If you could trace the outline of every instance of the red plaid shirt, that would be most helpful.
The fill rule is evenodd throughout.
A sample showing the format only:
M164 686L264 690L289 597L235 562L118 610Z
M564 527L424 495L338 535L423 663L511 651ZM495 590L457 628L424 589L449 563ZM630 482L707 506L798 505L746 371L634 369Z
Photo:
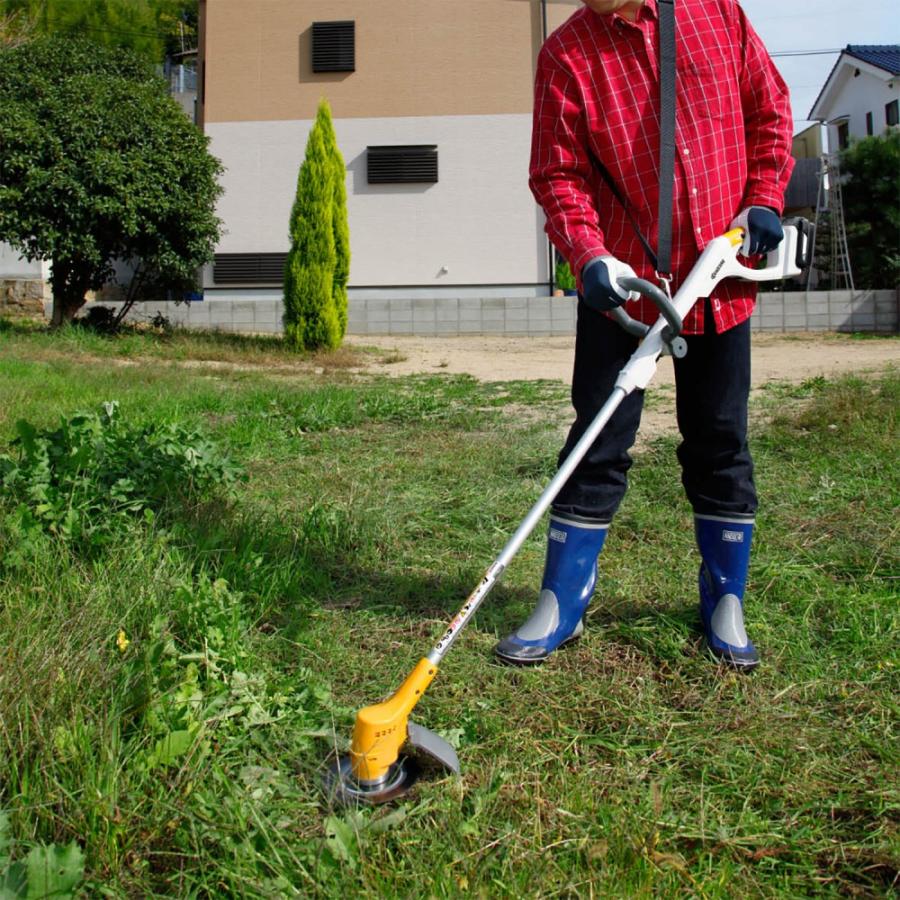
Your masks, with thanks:
M580 278L581 267L591 258L608 254L630 264L639 276L655 280L653 269L625 213L594 168L586 147L602 162L630 204L638 224L652 246L657 247L659 128L658 21L656 0L645 0L634 24L618 14L600 15L583 6L546 40L538 58L529 185L547 217L547 235ZM748 205L763 205L782 211L783 195L793 167L791 152L792 121L787 88L736 0L677 0L676 158L673 209L672 267L675 291L708 241L726 230L733 218ZM733 279L720 284L710 300L718 333L745 321L753 312L755 285ZM644 298L627 305L630 315L650 324L659 312ZM703 304L698 302L685 321L685 333L703 333Z

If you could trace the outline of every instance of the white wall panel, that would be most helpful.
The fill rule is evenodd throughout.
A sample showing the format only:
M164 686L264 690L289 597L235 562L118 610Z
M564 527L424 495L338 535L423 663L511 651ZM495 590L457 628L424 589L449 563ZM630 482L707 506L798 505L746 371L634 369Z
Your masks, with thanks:
M42 275L42 264L41 260L29 261L25 259L11 246L4 242L0 242L0 278L19 279L40 279Z
M526 184L531 126L530 115L452 117L336 120L335 127L346 165L352 256L350 286L416 286L446 288L455 285L533 284L547 281L547 247L542 218ZM288 220L311 121L217 123L207 125L212 151L226 167L223 182L225 193L218 208L226 229L218 252L274 252L288 249ZM366 177L366 146L381 144L437 144L439 157L438 184L368 185Z

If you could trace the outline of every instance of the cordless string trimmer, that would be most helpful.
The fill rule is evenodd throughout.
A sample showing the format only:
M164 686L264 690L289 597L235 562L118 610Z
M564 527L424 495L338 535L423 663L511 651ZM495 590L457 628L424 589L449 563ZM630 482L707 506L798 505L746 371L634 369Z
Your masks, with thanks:
M654 375L661 355L683 356L687 345L679 336L684 318L699 298L707 298L719 282L732 277L761 282L797 277L808 266L813 237L810 224L801 218L785 222L785 236L778 248L767 256L765 267L751 270L736 258L745 232L737 228L715 239L708 245L672 300L657 286L641 278L622 278L619 283L623 289L636 291L654 301L662 315L652 327L633 320L621 307L612 313L624 329L643 339L617 378L613 392L558 471L427 656L421 659L394 695L384 702L363 708L357 713L349 754L337 758L327 771L325 785L332 799L341 803L382 803L408 792L419 772L414 760L400 751L406 746L421 751L455 773L460 773L456 752L444 739L422 727L409 722L408 717L435 676L442 660L501 576L622 401L633 391L645 389Z

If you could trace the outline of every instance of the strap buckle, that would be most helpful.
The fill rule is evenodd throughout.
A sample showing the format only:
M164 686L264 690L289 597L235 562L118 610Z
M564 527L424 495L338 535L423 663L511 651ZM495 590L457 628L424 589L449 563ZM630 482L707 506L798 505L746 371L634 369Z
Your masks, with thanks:
M663 288L669 300L672 301L673 297L671 287L673 276L671 273L660 273L659 271L655 271L655 276L657 280Z

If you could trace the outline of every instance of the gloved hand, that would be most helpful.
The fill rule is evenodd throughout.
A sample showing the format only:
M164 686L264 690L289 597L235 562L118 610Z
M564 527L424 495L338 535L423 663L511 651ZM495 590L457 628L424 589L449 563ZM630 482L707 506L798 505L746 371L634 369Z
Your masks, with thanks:
M586 304L593 309L602 312L609 311L619 306L629 299L639 299L640 293L633 291L627 291L619 287L617 283L618 279L625 276L636 277L635 271L628 265L611 256L607 255L590 259L584 266L581 273L582 289L582 296Z
M759 206L752 206L743 210L731 224L730 229L740 227L744 229L744 239L739 252L746 257L751 255L768 253L775 249L783 239L784 234L780 218L771 208Z

